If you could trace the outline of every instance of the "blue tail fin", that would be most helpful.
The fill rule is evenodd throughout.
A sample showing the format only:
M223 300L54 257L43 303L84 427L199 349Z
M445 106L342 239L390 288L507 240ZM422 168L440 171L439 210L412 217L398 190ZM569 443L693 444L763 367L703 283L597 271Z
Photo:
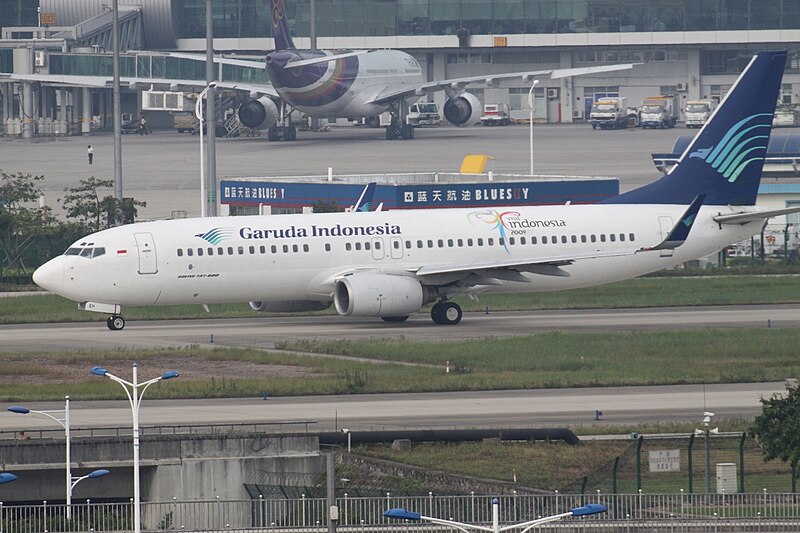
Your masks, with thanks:
M377 182L370 182L365 187L356 203L351 207L351 211L358 211L367 212L373 210L373 200Z
M759 52L751 61L707 123L688 146L671 172L657 181L603 202L613 203L690 204L697 196L705 195L705 205L754 205L758 189L772 125L772 120L783 75L787 55L786 51Z
M272 22L273 34L275 45L275 50L292 50L296 49L291 36L286 18L285 0L271 0L272 14Z

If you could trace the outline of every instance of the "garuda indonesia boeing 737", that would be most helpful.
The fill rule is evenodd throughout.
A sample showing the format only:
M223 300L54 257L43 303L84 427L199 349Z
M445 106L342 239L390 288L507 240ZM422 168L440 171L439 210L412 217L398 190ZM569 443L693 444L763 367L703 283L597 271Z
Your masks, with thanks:
M786 59L786 52L762 52L754 57L711 118L692 141L670 173L652 183L597 204L476 209L439 209L187 219L141 223L104 230L81 239L34 272L34 281L42 287L79 303L80 308L109 314L108 327L113 330L123 328L122 308L131 306L249 302L253 310L286 312L323 309L333 305L342 316L379 317L388 322L402 322L432 302L431 317L436 324L458 324L463 313L452 297L493 292L549 291L596 285L631 278L704 256L760 232L769 217L796 211L800 208L766 211L754 205Z

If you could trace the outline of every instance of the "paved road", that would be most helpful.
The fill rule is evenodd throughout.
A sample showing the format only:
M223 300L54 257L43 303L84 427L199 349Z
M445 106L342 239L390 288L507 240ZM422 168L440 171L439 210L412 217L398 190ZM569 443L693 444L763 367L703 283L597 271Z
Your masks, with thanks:
M299 141L270 143L262 137L220 139L217 145L217 177L325 175L329 166L338 174L378 172L457 171L466 153L483 153L494 157L491 169L498 173L528 174L530 165L528 126L515 126L488 128L477 126L468 128L443 127L420 129L414 141L386 141L382 130L359 127L338 127L329 132L299 133ZM670 151L677 135L686 133L686 129L594 131L587 125L535 125L535 171L539 174L619 176L623 190L649 182L660 175L652 163L650 153ZM186 210L190 216L199 215L199 142L196 136L168 131L158 131L149 136L123 135L123 185L125 194L147 202L148 206L140 211L141 218L162 218L177 210ZM28 172L46 176L42 186L49 206L56 208L65 188L77 185L80 179L91 177L113 178L113 137L107 133L88 137L46 138L30 140L0 138L0 170L7 172ZM86 155L86 144L93 144L94 164L89 166Z
M607 310L560 310L472 313L466 313L462 323L455 327L435 326L427 315L420 314L401 324L388 324L376 319L357 319L335 316L313 317L302 316L241 319L215 319L156 321L129 321L124 331L110 332L103 322L54 324L0 325L0 352L20 352L126 348L180 347L192 344L204 346L241 346L263 348L273 347L275 342L288 339L391 338L401 337L428 340L475 338L522 335L551 330L577 331L646 330L718 327L800 327L800 305L779 305L725 306ZM210 343L212 333L215 343Z
M773 383L720 385L679 385L675 386L467 392L449 393L366 395L257 399L224 399L144 401L141 411L141 424L146 425L166 425L251 422L317 421L309 426L313 430L334 431L344 428L358 430L442 428L525 427L560 427L564 425L599 424L614 425L661 421L701 420L703 411L713 411L717 418L752 418L760 412L759 398L786 390L782 382ZM82 402L72 401L71 406L71 422L73 428L120 426L130 426L130 406L124 401ZM53 428L46 420L4 413L6 405L0 405L0 432ZM63 402L29 404L36 409L63 409ZM604 413L599 423L593 418L597 408Z

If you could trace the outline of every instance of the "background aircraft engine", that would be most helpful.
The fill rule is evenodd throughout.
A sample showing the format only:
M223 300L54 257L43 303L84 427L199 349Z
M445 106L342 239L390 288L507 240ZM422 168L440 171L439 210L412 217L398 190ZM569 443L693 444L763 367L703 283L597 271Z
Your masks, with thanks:
M337 312L341 315L346 316L396 317L406 316L418 312L424 303L424 289L418 280L412 277L385 274L365 273L358 273L346 277L336 282L334 290L334 301Z
M467 92L465 92L456 97L448 99L444 104L443 113L446 119L451 123L458 126L470 126L479 122L482 112L482 108L480 102L476 96Z
M290 301L292 300L280 301L253 301L249 302L250 307L255 311L266 312L294 312L315 311L324 310L330 307L331 302L302 300Z
M247 127L254 129L266 129L272 126L277 122L279 113L276 105L273 100L268 97L264 96L258 99L251 99L241 104L238 110L238 116L241 123Z

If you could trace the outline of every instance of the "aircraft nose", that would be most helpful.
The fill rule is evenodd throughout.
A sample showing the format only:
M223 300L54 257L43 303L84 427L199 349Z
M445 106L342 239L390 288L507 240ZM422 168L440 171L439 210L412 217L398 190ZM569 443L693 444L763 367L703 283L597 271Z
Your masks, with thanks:
M64 285L64 269L63 262L60 256L49 261L35 270L33 274L33 281L39 286L49 291L59 294L63 291Z

